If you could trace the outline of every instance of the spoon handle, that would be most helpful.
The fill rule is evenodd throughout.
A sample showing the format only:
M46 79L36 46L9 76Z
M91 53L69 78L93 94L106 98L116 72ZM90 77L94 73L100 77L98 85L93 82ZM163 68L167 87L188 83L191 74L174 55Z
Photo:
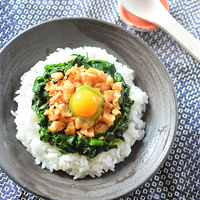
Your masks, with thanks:
M182 26L170 15L166 9L162 6L152 20L156 25L160 27L170 35L181 45L195 58L200 62L200 41L197 39L191 34Z

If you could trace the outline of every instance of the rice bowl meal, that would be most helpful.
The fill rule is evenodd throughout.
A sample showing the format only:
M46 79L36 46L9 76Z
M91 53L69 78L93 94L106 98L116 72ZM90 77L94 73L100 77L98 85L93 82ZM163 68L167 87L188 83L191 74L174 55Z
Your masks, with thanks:
M14 100L18 105L16 112L11 111L15 118L15 122L17 129L16 138L25 146L27 151L35 158L35 163L43 168L48 168L51 172L61 170L71 175L74 179L83 178L88 175L94 178L99 177L109 170L115 171L115 164L123 161L131 152L131 148L136 140L141 140L145 134L145 123L142 119L148 100L147 94L134 84L133 70L118 62L116 58L105 50L97 47L81 47L73 49L68 48L62 49L57 49L57 51L47 56L46 60L38 62L27 72L21 77L21 87L16 93Z

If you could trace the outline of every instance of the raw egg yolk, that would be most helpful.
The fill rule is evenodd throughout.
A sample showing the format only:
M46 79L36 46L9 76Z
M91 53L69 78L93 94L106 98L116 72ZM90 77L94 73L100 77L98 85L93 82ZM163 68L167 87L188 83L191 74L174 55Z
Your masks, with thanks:
M81 117L85 117L89 118L95 115L97 112L99 105L100 100L99 99L98 95L94 92L86 88L84 89L83 89L76 91L72 97L71 102L71 109L73 110L74 114Z

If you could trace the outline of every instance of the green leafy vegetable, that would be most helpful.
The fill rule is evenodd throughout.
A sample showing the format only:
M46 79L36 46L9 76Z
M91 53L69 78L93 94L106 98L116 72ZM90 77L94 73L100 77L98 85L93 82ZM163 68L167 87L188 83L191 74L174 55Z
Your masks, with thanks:
M115 77L114 76L116 72L116 69L114 65L114 64L107 62L109 61L97 60L83 60L82 64L84 65L86 69L89 69L90 67L103 71L108 75L111 75L111 77Z
M101 140L93 138L92 137L89 144L92 146L103 146L104 142Z
M128 129L130 109L134 102L129 97L130 86L126 84L121 74L116 72L115 66L107 61L101 60L89 60L81 55L75 55L76 57L67 63L53 64L47 65L44 67L45 71L43 75L36 78L34 82L33 88L34 96L32 100L32 108L36 113L38 117L39 121L40 129L39 131L40 135L40 139L44 142L49 142L50 145L56 145L59 151L63 154L73 153L77 152L81 155L89 156L90 157L94 157L103 151L109 151L110 149L117 148L117 143L124 140L123 133ZM76 134L72 136L65 135L63 130L57 133L53 133L46 128L52 123L48 120L48 116L43 114L48 108L48 102L49 96L48 92L44 89L47 82L51 80L51 74L57 72L61 72L64 74L66 70L67 70L74 66L76 63L80 68L83 64L87 70L91 67L102 71L113 78L114 82L122 82L122 87L121 96L119 102L120 110L122 114L116 116L114 123L105 133L98 133L92 138L84 136L81 137Z

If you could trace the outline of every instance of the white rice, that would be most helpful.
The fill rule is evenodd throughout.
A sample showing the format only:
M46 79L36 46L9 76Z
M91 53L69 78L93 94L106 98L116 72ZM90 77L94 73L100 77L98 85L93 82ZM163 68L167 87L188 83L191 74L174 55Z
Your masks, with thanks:
M74 176L74 179L83 178L87 175L90 175L91 177L100 176L109 170L115 171L115 164L120 162L131 153L131 147L135 142L136 140L140 140L144 137L145 133L144 129L145 125L141 118L148 102L148 98L145 92L142 92L140 88L136 87L133 82L133 71L126 66L116 61L116 58L112 55L108 54L105 49L101 49L96 47L82 47L74 49L67 48L63 49L57 49L57 51L47 57L45 61L40 61L21 77L21 87L16 93L17 95L14 99L18 105L17 111L11 113L16 117L15 121L17 128L16 138L22 142L26 149L35 159L37 165L41 164L41 168L46 168L53 172L53 170L62 170L70 175ZM120 142L118 145L118 149L112 149L107 152L103 152L93 158L86 157L77 153L72 154L62 155L55 147L41 141L39 135L39 128L37 115L31 108L31 103L33 96L32 88L35 78L42 75L44 71L44 66L47 64L54 64L63 62L67 62L75 56L70 56L74 53L87 56L87 52L89 59L103 59L115 64L117 71L122 74L127 84L131 85L130 98L135 101L130 114L130 122L128 130L124 134L125 142Z

